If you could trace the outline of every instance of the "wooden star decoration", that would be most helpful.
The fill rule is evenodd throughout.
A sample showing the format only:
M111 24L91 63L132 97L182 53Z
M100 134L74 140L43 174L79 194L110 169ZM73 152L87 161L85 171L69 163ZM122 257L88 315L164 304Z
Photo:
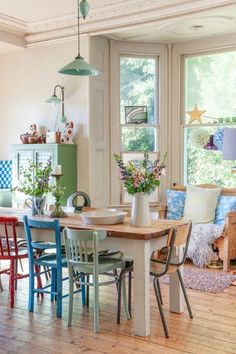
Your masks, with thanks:
M193 109L194 110L185 112L190 116L190 120L189 123L190 124L195 121L198 121L201 125L202 123L201 116L207 111L205 110L199 110L197 106L197 104L195 104Z

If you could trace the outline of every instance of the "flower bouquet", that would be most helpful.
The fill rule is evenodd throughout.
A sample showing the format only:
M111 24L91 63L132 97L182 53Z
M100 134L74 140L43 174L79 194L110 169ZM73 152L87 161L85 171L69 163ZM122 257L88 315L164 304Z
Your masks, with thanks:
M52 187L50 184L50 178L52 171L51 159L50 157L45 166L41 163L35 163L28 159L28 166L20 168L20 179L18 185L11 190L14 192L20 192L31 197L32 199L32 215L43 214L43 209L45 205L45 201L46 195L52 191Z
M132 212L131 217L133 226L150 226L150 217L148 199L148 195L156 189L160 185L160 181L161 175L165 175L165 172L167 153L165 153L162 159L158 159L154 161L151 161L147 152L144 152L144 159L140 161L136 160L130 161L125 164L120 156L115 153L114 158L118 165L120 178L123 182L125 190L130 194L134 196L132 207Z

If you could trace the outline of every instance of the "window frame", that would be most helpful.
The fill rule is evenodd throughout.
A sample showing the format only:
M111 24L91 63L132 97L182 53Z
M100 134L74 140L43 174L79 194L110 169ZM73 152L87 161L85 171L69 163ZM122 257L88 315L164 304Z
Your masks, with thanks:
M185 117L186 117L185 107L186 99L186 86L185 84L186 80L185 71L186 73L185 66L186 60L187 58L203 56L211 55L230 52L236 52L236 46L235 49L231 48L218 50L214 50L205 52L186 54L182 55L181 67L182 75L182 88L181 119L180 126L181 124L181 129L182 159L181 157L182 165L182 176L181 180L182 180L184 185L187 185L188 176L187 175L187 151L185 148L185 140L186 138L185 133L185 129L188 128L196 129L200 127L206 127L206 128L210 127L221 128L221 127L234 126L236 129L236 122L229 122L213 123L193 124L186 123ZM199 107L201 109L205 107Z
M168 77L167 73L168 69L167 48L166 45L148 44L150 43L136 43L112 41L110 43L110 81L111 103L110 111L111 117L110 136L111 156L110 191L111 189L110 201L110 205L116 205L122 203L122 190L121 183L118 178L117 167L114 161L114 153L121 152L120 104L120 56L137 57L145 57L154 58L158 57L158 70L157 91L156 93L159 104L157 118L158 118L157 123L155 126L157 130L157 142L159 142L158 151L162 156L164 152L168 151L168 110L167 106L168 88ZM167 181L166 177L160 188L160 189L164 191ZM149 127L145 123L144 127Z
M168 106L171 112L169 116L170 134L170 145L169 152L171 156L170 171L169 185L178 184L184 184L184 149L183 138L184 140L182 125L183 120L184 102L183 96L184 92L184 65L183 60L184 56L194 56L206 54L211 54L236 50L235 36L231 35L215 37L201 39L191 40L184 42L175 43L174 45L169 45L169 49L171 52L171 59L170 68L171 86L169 91L172 104Z

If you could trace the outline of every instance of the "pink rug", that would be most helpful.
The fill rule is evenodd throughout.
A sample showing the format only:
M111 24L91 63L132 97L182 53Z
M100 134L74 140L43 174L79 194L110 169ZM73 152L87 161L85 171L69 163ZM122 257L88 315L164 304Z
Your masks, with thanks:
M224 291L228 287L232 284L232 282L236 280L236 275L234 275L222 272L211 272L207 269L195 268L186 268L184 271L184 281L185 287L191 289L211 293L219 293ZM161 279L161 283L169 283L169 278L170 277L166 276Z

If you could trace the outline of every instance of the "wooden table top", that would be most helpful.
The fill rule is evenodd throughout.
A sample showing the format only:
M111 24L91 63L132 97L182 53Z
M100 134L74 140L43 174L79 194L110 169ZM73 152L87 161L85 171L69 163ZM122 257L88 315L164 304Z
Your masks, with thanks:
M170 228L183 224L184 223L180 221L166 220L152 220L150 227L135 227L131 226L130 219L129 217L126 217L124 223L111 225L90 225L84 224L79 214L75 213L71 213L65 218L60 218L60 225L64 227L68 227L87 230L88 229L103 229L107 230L107 235L110 237L115 237L127 239L148 240L164 236L169 232ZM19 217L19 224L21 224L23 215L28 215L29 218L31 218L28 211L22 209L4 208L0 208L0 215L5 216L9 215ZM44 216L39 219L44 220L52 220L48 216ZM38 216L33 219L39 220Z

